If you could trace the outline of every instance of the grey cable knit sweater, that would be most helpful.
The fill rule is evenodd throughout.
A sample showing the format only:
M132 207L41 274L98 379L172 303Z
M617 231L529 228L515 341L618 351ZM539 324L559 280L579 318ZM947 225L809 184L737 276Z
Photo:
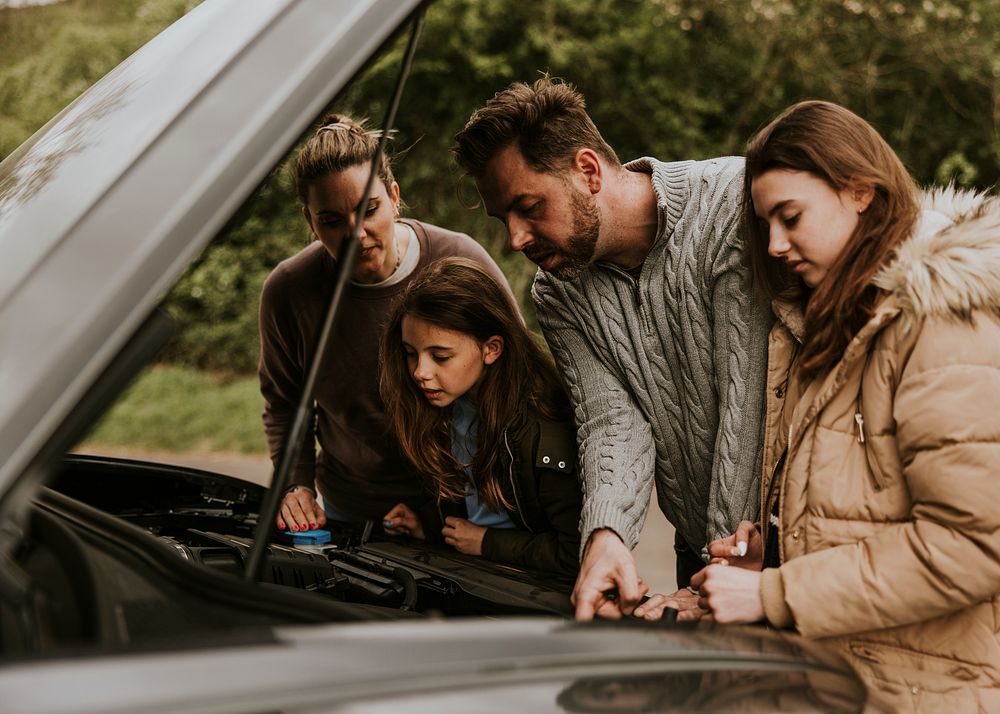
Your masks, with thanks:
M628 169L650 174L660 208L657 236L637 281L613 265L598 262L573 281L563 282L539 270L532 289L540 324L568 386L575 409L585 500L581 518L583 544L595 528L612 528L630 548L637 543L655 477L659 507L696 553L710 540L731 533L741 519L756 520L758 510L767 336L772 320L767 300L754 293L739 222L744 160L732 157L704 161L662 162L647 157L627 164Z

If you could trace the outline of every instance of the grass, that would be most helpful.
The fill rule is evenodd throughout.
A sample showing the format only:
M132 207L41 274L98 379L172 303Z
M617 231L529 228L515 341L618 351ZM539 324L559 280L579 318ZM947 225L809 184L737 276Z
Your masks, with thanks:
M199 452L219 453L266 454L267 449L261 420L262 402L257 377L243 377L221 381L211 374L191 368L166 365L156 365L145 370L118 401L81 445L80 449L110 449L163 451L180 453Z

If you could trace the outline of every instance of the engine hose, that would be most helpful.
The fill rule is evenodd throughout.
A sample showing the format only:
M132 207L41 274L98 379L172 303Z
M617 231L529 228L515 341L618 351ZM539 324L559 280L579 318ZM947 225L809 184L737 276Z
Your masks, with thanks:
M392 572L393 577L403 586L404 592L404 599L400 609L404 611L411 611L415 606L417 601L418 591L416 581L411 572L404 568L400 567L395 567Z

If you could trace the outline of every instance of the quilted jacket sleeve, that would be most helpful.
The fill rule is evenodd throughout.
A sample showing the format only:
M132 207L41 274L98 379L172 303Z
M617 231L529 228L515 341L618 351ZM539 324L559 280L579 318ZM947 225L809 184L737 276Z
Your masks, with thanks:
M1000 592L1000 491L996 468L1000 461L1000 422L996 412L1000 399L1000 317L978 312L972 321L933 317L924 321L908 359L903 361L894 397L893 414L902 473L912 502L909 521L878 529L862 540L791 559L780 567L784 594L798 630L808 636L840 635L922 622L985 600Z

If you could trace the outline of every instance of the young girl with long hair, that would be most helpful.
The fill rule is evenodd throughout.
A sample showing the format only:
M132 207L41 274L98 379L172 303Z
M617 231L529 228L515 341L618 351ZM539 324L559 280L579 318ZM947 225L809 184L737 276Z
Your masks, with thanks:
M578 567L581 492L576 473L576 441L568 403L553 361L527 330L509 297L489 274L473 262L452 257L435 263L409 285L390 316L381 347L381 391L391 423L407 457L423 476L433 496L433 505L419 513L401 503L384 516L386 532L430 539L440 532L444 541L461 552L526 567L574 574Z
M377 351L385 320L393 301L422 269L441 257L461 256L475 260L506 286L502 272L486 252L472 237L400 215L402 202L389 157L384 154L377 167L378 178L368 196L365 191L381 132L349 117L333 114L324 117L299 151L292 167L303 218L315 240L272 270L262 289L260 311L261 351L259 377L265 404L263 419L272 459L277 467L335 283L336 267L344 242L349 239L359 205L366 209L357 236L361 249L352 277L344 292L341 313L330 339L334 346L321 368L315 393L313 428L306 431L299 459L276 520L279 528L297 531L323 526L330 519L351 524L377 519L400 500L419 508L424 495L413 469L390 432L378 390Z
M900 159L869 124L841 106L812 100L789 108L750 140L747 152L744 217L759 284L772 295L777 321L769 340L769 373L760 524L742 523L735 536L710 544L709 552L729 564L711 564L692 579L704 609L719 622L764 621L830 642L866 680L874 707L890 711L1000 711L1000 491L997 478L1000 443L1000 204L996 199L947 189L921 197Z

